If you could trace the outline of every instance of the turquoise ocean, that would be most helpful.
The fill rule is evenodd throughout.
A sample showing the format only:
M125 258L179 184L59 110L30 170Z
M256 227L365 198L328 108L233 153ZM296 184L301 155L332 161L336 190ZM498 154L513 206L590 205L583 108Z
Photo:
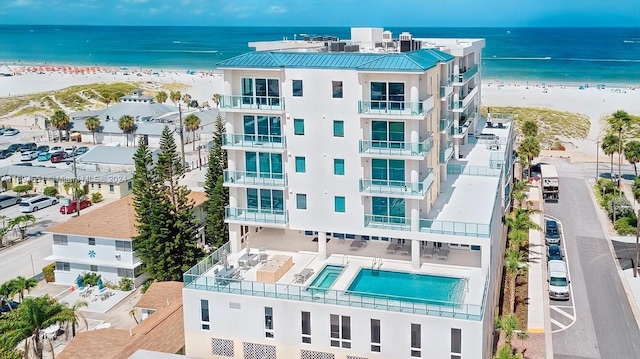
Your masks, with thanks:
M0 63L87 65L134 67L146 69L213 70L217 62L250 51L247 42L299 38L301 34L335 36L348 39L350 35L349 27L134 27L112 26L60 26L0 25ZM409 31L416 37L484 38L487 42L483 54L483 77L488 79L559 83L584 83L640 85L640 28L389 28L396 36L403 31Z

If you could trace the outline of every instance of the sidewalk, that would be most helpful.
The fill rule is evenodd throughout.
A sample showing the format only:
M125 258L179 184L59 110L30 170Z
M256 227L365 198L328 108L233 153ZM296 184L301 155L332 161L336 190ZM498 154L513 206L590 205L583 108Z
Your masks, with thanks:
M631 184L628 184L623 182L621 185L623 194L624 194L633 206L634 212L638 213L636 212L640 209L640 204L635 198L632 191L632 187Z

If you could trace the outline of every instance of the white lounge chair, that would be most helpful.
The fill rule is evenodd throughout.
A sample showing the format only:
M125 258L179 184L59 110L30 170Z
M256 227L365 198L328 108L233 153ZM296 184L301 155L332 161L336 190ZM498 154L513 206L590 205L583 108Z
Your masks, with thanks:
M395 254L398 249L399 245L396 243L390 243L387 247L386 252L388 253Z
M314 272L313 269L309 268L304 268L302 271L294 275L295 282L298 283L303 283L312 276Z
M443 260L447 260L448 258L449 250L447 249L440 249L437 253L437 258Z
M432 247L425 247L424 249L423 247L422 256L424 258L433 258L433 257L435 253L435 249Z

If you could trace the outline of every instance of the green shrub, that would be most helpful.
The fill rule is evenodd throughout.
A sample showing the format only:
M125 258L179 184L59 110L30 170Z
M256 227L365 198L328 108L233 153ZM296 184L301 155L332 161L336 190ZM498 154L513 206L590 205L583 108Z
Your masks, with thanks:
M129 291L133 289L133 280L130 278L121 278L119 282L119 289L123 291Z
M31 191L33 187L32 184L24 184L22 185L18 185L13 187L13 189L18 195L22 195L26 194L30 191Z
M48 283L53 282L55 282L55 263L52 263L42 268L45 281Z
M91 202L96 203L102 202L103 198L102 194L98 192L95 192L91 194Z
M627 236L625 235L633 235L636 233L636 229L637 219L634 215L626 216L619 219L615 222L614 227L619 235Z
M140 288L142 293L145 293L154 281L150 279L149 279L142 284Z
M632 205L626 197L627 196L618 196L611 198L606 209L608 214L611 219L624 217L633 215L633 209Z
M100 280L101 275L91 272L87 272L82 275L83 284L86 286L97 286L98 282L99 278Z
M48 186L43 189L43 194L46 196L55 197L58 193L58 188L53 186Z

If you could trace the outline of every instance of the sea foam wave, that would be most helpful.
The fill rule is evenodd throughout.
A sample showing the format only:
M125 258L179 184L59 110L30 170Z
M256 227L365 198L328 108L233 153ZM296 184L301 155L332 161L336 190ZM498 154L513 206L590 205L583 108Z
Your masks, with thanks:
M624 43L640 43L640 40L633 39L631 40L623 40Z

